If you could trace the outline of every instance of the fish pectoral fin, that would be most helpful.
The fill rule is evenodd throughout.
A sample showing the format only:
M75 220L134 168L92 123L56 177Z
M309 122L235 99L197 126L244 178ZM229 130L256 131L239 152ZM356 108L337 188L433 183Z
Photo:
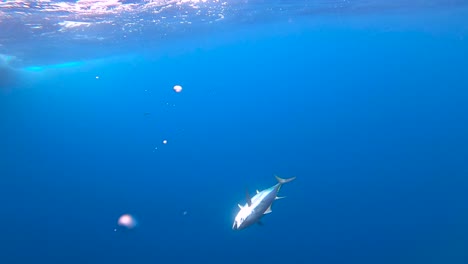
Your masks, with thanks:
M239 204L238 203L238 207L241 209L243 209L243 206Z
M264 225L263 222L259 221L257 223L258 225L263 226Z
M285 197L281 197L277 196L276 198L275 196L275 200L283 199L287 197L283 196Z
M270 205L264 213L264 214L268 214L272 212L271 205Z
M259 190L256 190L257 195L259 192L260 194Z

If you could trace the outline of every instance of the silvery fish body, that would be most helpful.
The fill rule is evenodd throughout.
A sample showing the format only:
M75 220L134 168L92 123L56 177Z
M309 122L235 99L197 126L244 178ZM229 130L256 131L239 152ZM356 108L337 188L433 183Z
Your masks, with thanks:
M256 195L250 198L247 192L247 203L243 206L239 204L240 211L235 218L232 229L236 230L240 230L245 228L253 224L257 223L261 224L260 220L264 215L272 212L271 207L273 202L278 199L283 198L277 196L280 189L283 184L293 181L296 177L285 179L275 176L278 182L277 184L267 189L261 191L257 191Z

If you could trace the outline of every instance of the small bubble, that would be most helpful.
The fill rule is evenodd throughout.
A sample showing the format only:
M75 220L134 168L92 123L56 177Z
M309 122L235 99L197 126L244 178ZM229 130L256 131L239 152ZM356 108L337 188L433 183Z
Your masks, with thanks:
M182 90L182 86L178 85L175 85L173 88L173 89L176 93L180 93Z
M128 214L123 214L125 215L120 216L118 220L118 225L121 226L125 227L129 229L131 229L135 227L136 225L136 221L132 215Z

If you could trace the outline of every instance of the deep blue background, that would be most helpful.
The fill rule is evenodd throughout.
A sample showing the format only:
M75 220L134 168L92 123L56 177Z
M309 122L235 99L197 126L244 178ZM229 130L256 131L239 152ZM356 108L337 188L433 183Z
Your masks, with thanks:
M429 31L380 21L381 26L370 26L372 22L349 25L345 22L338 25L305 23L265 25L197 39L175 42L164 49L134 59L22 74L29 82L0 95L1 213L0 257L2 263L215 263L468 263L468 208L467 204L468 142L468 50L466 35L442 30ZM244 190L263 189L275 184L274 173L284 177L297 176L297 180L283 187L280 193L288 198L275 203L272 214L266 216L262 227L257 226L238 232L230 230L239 203L245 203ZM140 223L135 230L114 232L117 219L123 213L132 213ZM171 88L180 83L185 89L177 95Z

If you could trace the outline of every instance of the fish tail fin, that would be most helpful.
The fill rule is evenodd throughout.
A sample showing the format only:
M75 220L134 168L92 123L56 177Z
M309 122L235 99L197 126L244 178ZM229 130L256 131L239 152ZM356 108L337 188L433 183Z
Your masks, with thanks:
M283 184L293 181L296 177L293 177L285 179L278 177L280 176L275 175L276 180L277 178L278 183Z

